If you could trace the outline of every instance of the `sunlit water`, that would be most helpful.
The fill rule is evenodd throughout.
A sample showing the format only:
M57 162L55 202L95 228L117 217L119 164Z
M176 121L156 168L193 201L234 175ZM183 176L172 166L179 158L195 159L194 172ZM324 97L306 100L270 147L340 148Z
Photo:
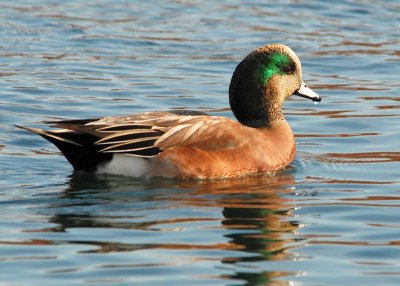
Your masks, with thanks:
M271 1L261 4L257 1L0 1L0 55L0 285L376 285L400 285L400 152L399 148L400 38L400 1ZM324 98L319 106L300 98L292 98L285 104L285 113L297 137L298 154L290 167L273 177L264 176L211 182L154 180L138 181L122 177L102 177L91 174L73 173L71 167L51 144L38 137L16 128L13 124L43 126L40 121L63 118L83 118L132 113L158 109L187 108L230 117L227 93L230 77L237 63L252 49L271 42L282 42L292 47L302 60L305 81Z

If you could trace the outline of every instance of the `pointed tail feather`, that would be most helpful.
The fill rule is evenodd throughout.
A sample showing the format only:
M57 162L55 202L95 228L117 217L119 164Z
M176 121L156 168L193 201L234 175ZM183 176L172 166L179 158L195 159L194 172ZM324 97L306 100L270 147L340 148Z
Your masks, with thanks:
M100 153L100 147L94 144L99 138L91 134L64 129L60 130L48 131L42 129L20 126L16 125L16 127L26 130L39 135L55 145L63 154L70 163L71 163L75 170L81 170L92 171L96 170L98 166L111 160L113 155L106 153Z

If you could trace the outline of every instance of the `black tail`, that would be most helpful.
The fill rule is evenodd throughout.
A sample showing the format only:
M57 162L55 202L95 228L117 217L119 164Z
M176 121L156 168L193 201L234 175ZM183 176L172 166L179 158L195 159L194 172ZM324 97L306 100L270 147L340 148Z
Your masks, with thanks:
M100 139L92 134L64 129L62 130L47 131L41 129L19 126L18 127L39 135L55 145L72 165L75 170L95 171L99 165L103 164L111 160L113 155L108 153L103 153L99 152L101 148L93 143Z

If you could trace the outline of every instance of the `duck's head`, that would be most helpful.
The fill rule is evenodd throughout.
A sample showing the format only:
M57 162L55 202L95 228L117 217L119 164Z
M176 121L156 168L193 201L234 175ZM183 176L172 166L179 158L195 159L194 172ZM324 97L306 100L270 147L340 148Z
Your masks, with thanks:
M300 61L294 52L287 46L280 44L270 44L256 49L249 54L246 58L239 63L232 77L229 89L229 99L232 110L239 122L247 126L254 127L266 127L271 125L275 121L283 119L282 110L283 103L285 99L294 94L313 100L315 102L321 101L319 95L312 91L302 80L302 70Z

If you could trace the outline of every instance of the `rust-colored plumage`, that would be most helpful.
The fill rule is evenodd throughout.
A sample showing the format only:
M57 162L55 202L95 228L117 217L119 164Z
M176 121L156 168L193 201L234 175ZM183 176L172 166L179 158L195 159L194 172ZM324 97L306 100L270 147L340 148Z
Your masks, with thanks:
M219 178L233 177L264 172L274 172L287 166L295 157L295 142L291 129L282 114L282 106L285 99L292 94L298 94L316 101L320 101L320 97L307 88L302 81L300 62L294 52L284 45L272 44L255 50L238 65L232 78L230 89L230 104L238 121L218 116L212 116L199 112L181 111L159 112L149 112L127 116L80 120L67 120L49 123L58 129L46 131L27 127L21 127L40 135L56 145L76 170L85 170L142 177Z

